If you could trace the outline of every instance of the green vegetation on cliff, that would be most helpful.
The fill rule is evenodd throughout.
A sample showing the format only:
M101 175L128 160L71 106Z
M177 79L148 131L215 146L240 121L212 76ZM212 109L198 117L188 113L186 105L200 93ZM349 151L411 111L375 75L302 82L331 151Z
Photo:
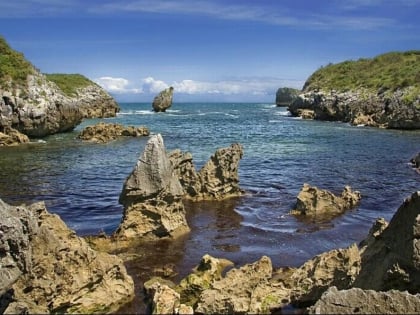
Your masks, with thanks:
M403 52L392 52L380 55L370 59L360 59L356 61L345 61L340 63L327 65L314 72L305 83L303 91L319 90L329 90L346 91L364 88L364 89L379 90L385 91L387 90L394 91L401 88L412 86L416 87L416 91L420 91L420 50L414 50Z
M27 88L27 82L26 82L28 74L33 74L35 70L32 64L26 60L23 54L16 51L11 48L3 37L0 36L0 87L5 89L10 88Z
M57 84L57 85L65 94L69 96L73 96L77 95L77 89L86 87L90 85L94 85L95 83L84 76L79 74L61 74L55 73L53 74L45 74L47 79Z

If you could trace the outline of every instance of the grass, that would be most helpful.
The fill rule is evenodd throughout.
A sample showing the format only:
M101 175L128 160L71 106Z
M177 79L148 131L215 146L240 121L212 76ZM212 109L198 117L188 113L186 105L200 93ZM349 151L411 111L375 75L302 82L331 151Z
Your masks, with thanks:
M347 61L322 67L312 74L306 82L303 89L304 91L321 90L336 90L341 92L363 88L376 91L394 91L414 85L416 92L420 91L420 50L413 50L404 52L391 52L377 56L371 59L360 59L356 61Z
M0 87L5 89L10 88L27 88L27 76L34 73L36 71L32 64L26 60L23 54L16 51L11 48L3 37L0 36Z
M77 96L77 89L86 87L95 83L90 80L84 76L79 74L61 74L56 73L52 74L45 74L47 79L57 84L57 85L66 95L71 96Z

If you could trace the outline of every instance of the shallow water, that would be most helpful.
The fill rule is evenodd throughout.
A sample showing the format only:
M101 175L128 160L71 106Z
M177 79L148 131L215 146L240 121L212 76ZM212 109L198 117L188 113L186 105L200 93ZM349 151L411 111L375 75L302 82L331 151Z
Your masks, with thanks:
M297 266L317 254L335 248L348 246L363 239L376 218L390 219L404 199L420 188L420 176L411 168L409 161L420 149L420 131L386 130L351 126L345 123L309 121L289 117L285 108L279 108L271 104L190 103L176 104L166 113L153 113L150 104L121 104L122 111L117 117L104 120L129 125L145 125L154 133L161 133L168 150L179 148L192 153L197 168L201 167L217 149L238 141L244 148L244 155L239 168L240 185L247 192L246 196L223 202L187 203L188 218L192 231L179 244L177 254L162 247L160 254L149 250L142 266L158 264L165 260L174 262L180 279L196 264L204 254L227 258L239 265L255 261L263 255L270 256L275 266ZM96 123L97 119L84 121L74 132L51 136L40 142L13 148L0 148L0 198L11 204L44 200L50 212L59 214L66 223L80 235L96 234L103 231L109 234L116 230L122 215L122 206L117 203L124 181L131 171L148 138L126 138L106 144L93 144L80 142L75 138L83 127ZM288 214L304 182L339 194L346 184L362 193L360 206L328 222L313 222L303 221ZM143 271L143 279L149 271Z

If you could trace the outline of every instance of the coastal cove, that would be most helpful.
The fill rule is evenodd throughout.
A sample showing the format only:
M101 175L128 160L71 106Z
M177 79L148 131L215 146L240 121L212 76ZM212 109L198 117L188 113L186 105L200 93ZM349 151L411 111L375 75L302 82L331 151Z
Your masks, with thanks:
M269 256L275 266L296 266L317 254L335 248L346 247L363 239L376 218L381 217L389 220L404 198L419 189L419 177L408 162L420 149L420 131L404 131L352 126L346 123L311 121L290 117L286 109L271 104L249 103L176 103L165 113L154 113L148 103L122 103L120 112L115 118L85 120L73 132L50 136L38 142L14 147L3 148L0 152L0 196L6 202L14 205L43 200L51 213L59 214L69 227L82 236L114 232L121 219L123 207L117 203L123 183L146 144L147 137L121 139L105 144L84 143L75 138L83 128L102 120L126 125L147 126L152 134L161 133L168 150L179 149L191 152L196 166L201 167L217 149L237 142L243 145L244 154L239 167L240 186L248 193L242 197L220 202L186 203L187 214L191 231L183 240L178 251L169 251L176 256L166 259L175 264L178 277L184 277L204 254L228 259L239 265L258 260L263 255ZM336 218L330 222L302 221L288 214L295 202L298 193L304 182L339 193L346 184L361 192L362 198L360 206ZM151 251L147 254L152 258L155 254Z

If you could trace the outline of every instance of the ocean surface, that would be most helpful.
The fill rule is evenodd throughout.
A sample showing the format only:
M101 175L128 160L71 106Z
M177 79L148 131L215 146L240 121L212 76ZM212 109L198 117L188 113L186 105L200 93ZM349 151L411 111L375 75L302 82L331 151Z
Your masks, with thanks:
M50 212L59 214L66 223L80 235L90 235L102 232L110 234L117 228L122 216L122 206L117 202L125 179L131 172L146 143L148 138L126 138L106 144L81 143L76 137L85 126L94 124L101 120L136 126L144 125L154 134L162 134L167 150L178 149L191 152L198 170L217 149L238 142L244 146L244 155L239 167L240 186L247 192L246 196L222 202L187 203L188 219L192 232L184 238L175 263L185 272L198 263L204 254L227 258L240 265L258 260L263 255L270 256L275 266L297 266L317 254L335 248L342 248L361 241L365 237L376 218L381 217L389 220L406 197L420 188L420 175L413 170L409 161L420 149L420 131L403 131L351 126L347 123L311 121L290 117L286 109L263 103L176 103L165 113L152 113L150 104L138 103L121 103L121 112L115 118L86 120L71 133L54 135L27 145L0 149L0 198L12 205L44 200ZM361 192L362 199L359 207L331 220L319 221L302 220L288 214L293 207L300 189L305 183L340 194L346 184Z

